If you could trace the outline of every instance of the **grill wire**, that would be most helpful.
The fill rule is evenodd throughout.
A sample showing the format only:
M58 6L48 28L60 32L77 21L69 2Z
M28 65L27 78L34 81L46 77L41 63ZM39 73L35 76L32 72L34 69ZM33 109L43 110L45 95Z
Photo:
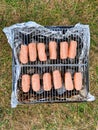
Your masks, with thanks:
M84 98L74 98L80 94L80 92L74 89L75 90L68 91L64 89L64 76L65 72L71 72L72 76L72 81L75 72L80 72L79 67L82 67L83 80L82 81L83 86L87 88L88 84L87 75L87 63L84 58L82 64L79 64L79 57L81 54L81 53L83 46L83 39L77 35L75 33L73 36L73 34L67 37L62 37L62 35L60 39L55 38L55 36L53 35L49 37L41 35L42 34L40 30L36 30L33 28L24 28L22 31L26 32L26 35L16 29L15 31L14 40L15 45L19 44L17 49L18 51L17 56L19 61L19 56L20 46L24 40L25 43L29 43L34 42L37 44L40 42L44 43L46 48L47 60L48 61L43 62L38 59L34 62L30 62L30 61L26 64L24 64L20 63L21 68L21 72L19 76L19 78L17 82L17 89L18 101L21 103L32 103L51 102L60 102L79 101L84 101ZM55 70L60 70L63 81L63 88L62 88L59 90L55 90L53 84L53 80L52 83L52 89L49 91L44 91L43 88L43 82L42 78L44 73L47 72L49 72L52 76L52 72ZM23 74L27 74L31 76L30 77L35 73L40 75L41 88L39 92L34 92L32 89L31 83L29 92L25 93L22 90L22 76ZM67 41L69 45L71 40L73 40L77 41L77 54L74 60L72 60L68 58L65 60L61 60L60 57L60 42L65 41ZM50 60L49 57L49 41L52 41L50 40L58 42L57 43L57 59L55 60ZM68 28L50 28L50 30L59 32L62 34L60 35L65 34ZM14 65L16 68L16 62L14 59ZM35 31L32 31L33 30ZM28 37L25 37L26 36Z

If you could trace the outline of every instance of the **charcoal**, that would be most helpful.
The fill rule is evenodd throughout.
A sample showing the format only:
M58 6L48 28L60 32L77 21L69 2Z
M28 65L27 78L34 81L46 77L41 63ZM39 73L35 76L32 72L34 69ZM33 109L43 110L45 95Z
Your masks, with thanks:
M60 95L64 94L64 93L66 90L64 86L63 86L59 89L57 89L57 93Z

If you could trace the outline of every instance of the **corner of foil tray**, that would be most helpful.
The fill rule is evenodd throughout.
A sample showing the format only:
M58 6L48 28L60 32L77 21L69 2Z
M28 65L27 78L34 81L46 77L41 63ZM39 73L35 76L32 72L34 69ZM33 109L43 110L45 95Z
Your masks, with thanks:
M11 95L11 108L16 108L18 104L18 101L16 96L15 95L14 90Z
M88 92L87 99L88 102L95 101L95 96L94 96L89 93Z

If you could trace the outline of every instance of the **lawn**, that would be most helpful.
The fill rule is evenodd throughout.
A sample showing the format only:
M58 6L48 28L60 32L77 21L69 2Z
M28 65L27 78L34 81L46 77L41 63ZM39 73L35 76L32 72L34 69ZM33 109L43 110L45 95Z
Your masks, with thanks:
M98 130L98 0L0 0L0 130ZM45 25L73 25L79 22L90 25L91 38L90 61L90 68L89 66L90 74L90 91L96 98L95 102L67 104L66 103L62 104L46 104L26 105L19 106L14 109L11 108L10 103L11 94L12 74L11 70L12 64L12 58L11 49L4 34L2 30L5 26L9 26L16 23L24 22L25 21L34 21L40 24Z

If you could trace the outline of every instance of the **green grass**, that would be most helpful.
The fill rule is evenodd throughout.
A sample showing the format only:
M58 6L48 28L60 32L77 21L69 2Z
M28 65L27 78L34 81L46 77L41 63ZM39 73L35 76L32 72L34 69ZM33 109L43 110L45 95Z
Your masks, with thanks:
M0 3L0 130L98 130L98 74L98 1L96 0L71 0L73 1L67 0L13 0L1 0ZM90 25L91 39L90 62L90 90L92 94L96 96L96 101L94 102L86 103L82 103L76 104L78 103L71 104L73 103L67 104L42 104L19 106L15 109L10 108L11 88L11 84L12 74L11 70L12 64L12 58L11 49L4 34L3 34L2 30L5 26L9 26L15 23L16 23L28 21L34 21L40 24L45 25L73 25L79 22L81 23L88 24Z

